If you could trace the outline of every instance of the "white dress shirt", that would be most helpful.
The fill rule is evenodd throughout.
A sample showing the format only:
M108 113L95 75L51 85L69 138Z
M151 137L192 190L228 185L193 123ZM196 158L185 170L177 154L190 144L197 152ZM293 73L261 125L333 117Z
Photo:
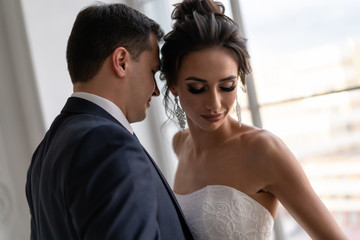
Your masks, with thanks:
M89 101L94 103L102 108L111 115L117 120L132 134L133 134L133 130L121 109L112 102L109 100L94 94L89 93L85 92L75 92L70 96L81 98Z

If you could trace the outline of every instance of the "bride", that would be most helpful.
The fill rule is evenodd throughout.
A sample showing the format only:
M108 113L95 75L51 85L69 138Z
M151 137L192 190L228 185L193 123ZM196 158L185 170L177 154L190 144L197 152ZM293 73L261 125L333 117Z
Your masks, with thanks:
M237 88L239 83L245 85L245 76L250 72L249 59L244 40L239 34L239 28L231 19L224 15L224 7L221 3L210 0L186 0L176 5L172 17L175 21L172 31L166 35L162 51L162 77L166 79L165 92L165 106L168 112L176 117L182 130L173 137L173 148L179 160L178 167L175 177L174 191L181 206L195 239L270 239L275 217L278 209L279 201L307 232L312 239L346 239L346 237L332 216L313 190L303 170L295 157L278 137L267 131L245 124L241 124L240 107L237 102ZM239 120L235 120L230 115L235 102ZM170 91L175 99L174 109L170 107ZM183 129L187 120L188 129Z

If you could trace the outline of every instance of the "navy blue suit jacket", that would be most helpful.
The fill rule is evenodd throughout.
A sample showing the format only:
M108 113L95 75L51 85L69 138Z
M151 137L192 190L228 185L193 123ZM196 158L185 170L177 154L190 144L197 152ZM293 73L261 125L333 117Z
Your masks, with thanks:
M28 171L26 187L26 193L31 215L31 239L35 240L66 239L92 239L97 240L114 239L118 240L135 239L193 239L174 195L157 166L137 139L107 112L95 104L83 99L73 97L69 98L60 115L56 118L32 157L32 161Z

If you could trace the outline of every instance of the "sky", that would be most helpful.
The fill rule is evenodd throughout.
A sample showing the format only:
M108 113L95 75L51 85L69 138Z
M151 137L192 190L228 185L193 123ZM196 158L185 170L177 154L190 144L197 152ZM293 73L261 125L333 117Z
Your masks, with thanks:
M345 0L341 1L327 0L300 0L302 1L294 0L289 1L283 0L271 0L267 1L261 0L241 0L242 14L245 27L245 31L249 42L249 48L252 53L253 57L266 59L273 56L285 54L289 52L299 51L327 44L340 44L352 39L359 43L360 41L360 19L359 15L360 9L360 1L356 0Z

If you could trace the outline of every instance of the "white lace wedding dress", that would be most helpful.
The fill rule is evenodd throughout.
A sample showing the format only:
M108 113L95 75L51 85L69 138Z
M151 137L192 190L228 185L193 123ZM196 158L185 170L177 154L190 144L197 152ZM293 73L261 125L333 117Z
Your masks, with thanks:
M246 240L267 240L271 238L274 221L271 213L259 203L244 193L234 188L220 185L210 185L188 195L183 195L175 194L180 205L183 211L188 224L194 236L195 240L233 240L237 239Z

